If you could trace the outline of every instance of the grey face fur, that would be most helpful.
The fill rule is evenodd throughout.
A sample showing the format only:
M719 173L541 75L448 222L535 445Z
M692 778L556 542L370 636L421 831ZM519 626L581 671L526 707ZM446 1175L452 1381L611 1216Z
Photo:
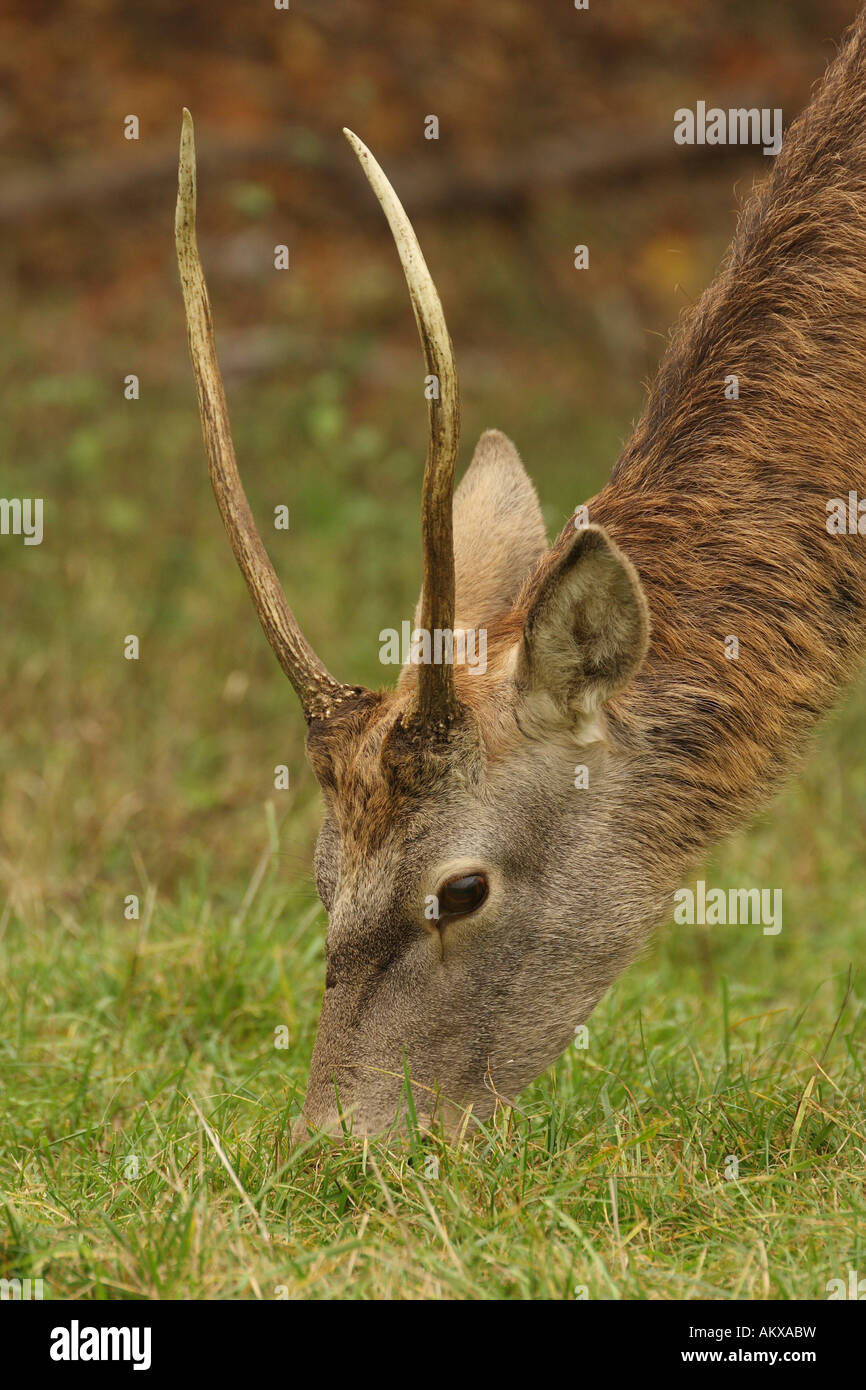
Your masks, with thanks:
M469 1106L476 1117L489 1117L497 1098L509 1100L557 1058L636 946L623 914L633 902L628 856L609 827L620 785L617 758L606 739L603 702L631 678L647 649L647 618L637 579L628 563L599 529L578 531L565 557L535 586L525 613L513 605L532 576L543 534L536 497L512 445L492 431L484 436L454 502L459 621L501 623L493 658L484 677L458 672L461 693L475 700L448 746L434 754L400 741L400 718L412 672L352 732L330 727L322 747L311 737L311 759L322 780L327 810L316 853L316 882L329 915L326 986L300 1134L309 1126L338 1133L342 1110L346 1127L365 1133L387 1129L405 1111L407 1071L418 1116L453 1126ZM439 922L430 914L443 882L463 874L484 874L490 887L487 898L473 914ZM575 787L575 766L585 766L587 786Z
M430 1119L438 1092L450 1118L471 1102L475 1115L489 1116L497 1094L509 1099L557 1058L611 979L610 942L593 925L607 916L606 894L587 882L587 857L575 828L567 757L557 769L543 750L536 751L474 785L456 785L438 800L435 819L425 814L398 821L378 853L354 864L331 820L324 824L317 853L317 878L329 915L326 988L305 1109L314 1124L334 1127L336 1086L341 1104L361 1132L385 1128L395 1117L404 1085L403 1056L411 1072L416 1110ZM489 877L489 896L477 912L439 927L424 911L442 881L457 872L480 872ZM553 778L563 784L560 796L551 796ZM594 816L587 803L584 815L589 828ZM589 759L598 777L602 758Z

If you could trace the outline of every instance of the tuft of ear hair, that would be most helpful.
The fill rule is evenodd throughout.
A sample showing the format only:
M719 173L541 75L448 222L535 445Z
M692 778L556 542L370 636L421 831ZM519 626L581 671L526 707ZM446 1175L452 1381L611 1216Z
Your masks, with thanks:
M530 722L544 728L563 727L580 737L591 736L593 721L604 703L630 683L644 661L649 645L649 612L638 572L601 526L590 525L576 531L567 549L557 558L543 578L529 608L517 652L515 682Z

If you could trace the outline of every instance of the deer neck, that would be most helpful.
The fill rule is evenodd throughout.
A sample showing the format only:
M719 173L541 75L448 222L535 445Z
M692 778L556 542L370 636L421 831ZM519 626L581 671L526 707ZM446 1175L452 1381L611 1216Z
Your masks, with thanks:
M771 174L745 207L730 254L717 280L684 316L661 365L644 414L605 488L588 505L589 520L603 525L636 566L650 606L653 639L645 668L629 690L612 703L611 723L637 773L623 793L622 818L634 833L671 836L672 855L697 857L762 803L800 759L813 728L859 669L866 651L866 73L866 9L807 111L788 132Z

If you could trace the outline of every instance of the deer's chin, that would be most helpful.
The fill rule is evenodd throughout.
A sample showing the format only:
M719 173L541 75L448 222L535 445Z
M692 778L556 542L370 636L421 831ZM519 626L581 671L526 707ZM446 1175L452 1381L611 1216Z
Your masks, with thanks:
M451 1141L472 1133L478 1123L490 1120L498 1103L509 1104L511 1099L496 1094L485 1086L475 1100L459 1103L441 1099L435 1108L424 1109L416 1097L414 1118L410 1121L403 1096L384 1102L365 1104L363 1100L341 1106L340 1112L326 1101L320 1106L308 1095L301 1113L293 1124L291 1140L294 1148L319 1138L332 1143L340 1143L350 1138L400 1142L413 1130L437 1135Z
M416 1103L414 1119L410 1122L403 1097L387 1106L367 1106L361 1101L343 1106L340 1111L325 1104L320 1108L308 1097L301 1113L292 1125L291 1146L298 1147L319 1139L338 1144L353 1139L400 1143L412 1130L433 1134L451 1143L472 1134L479 1126L492 1118L498 1105L507 1107L515 1104L519 1091L538 1078L556 1058L552 1057L547 1064L509 1073L508 1086L494 1083L488 1078L474 1099L459 1103L441 1099L435 1110L427 1112Z
M341 1115L335 1111L322 1114L315 1119L303 1111L292 1126L291 1145L296 1147L322 1139L332 1144L340 1144L352 1139L362 1139L385 1142L393 1140L397 1141L409 1134L409 1125L405 1113L393 1115L389 1121L380 1116L345 1113ZM416 1117L418 1129L422 1132L441 1132L439 1126L429 1116L421 1114ZM452 1137L446 1127L446 1137Z

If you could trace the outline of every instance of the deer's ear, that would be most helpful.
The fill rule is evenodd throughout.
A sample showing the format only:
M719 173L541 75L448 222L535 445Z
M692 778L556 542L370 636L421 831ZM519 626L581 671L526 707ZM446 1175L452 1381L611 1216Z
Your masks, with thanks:
M565 724L576 733L588 733L595 715L606 701L627 685L644 661L649 641L648 607L635 569L602 528L593 525L576 531L568 549L551 566L532 601L517 652L515 680L530 722L547 727Z
M455 627L478 630L510 610L525 579L547 547L545 528L535 489L523 466L514 444L501 432L489 429L481 436L471 462L456 491L453 503L453 525L455 568ZM420 620L420 612L416 612L416 625Z

